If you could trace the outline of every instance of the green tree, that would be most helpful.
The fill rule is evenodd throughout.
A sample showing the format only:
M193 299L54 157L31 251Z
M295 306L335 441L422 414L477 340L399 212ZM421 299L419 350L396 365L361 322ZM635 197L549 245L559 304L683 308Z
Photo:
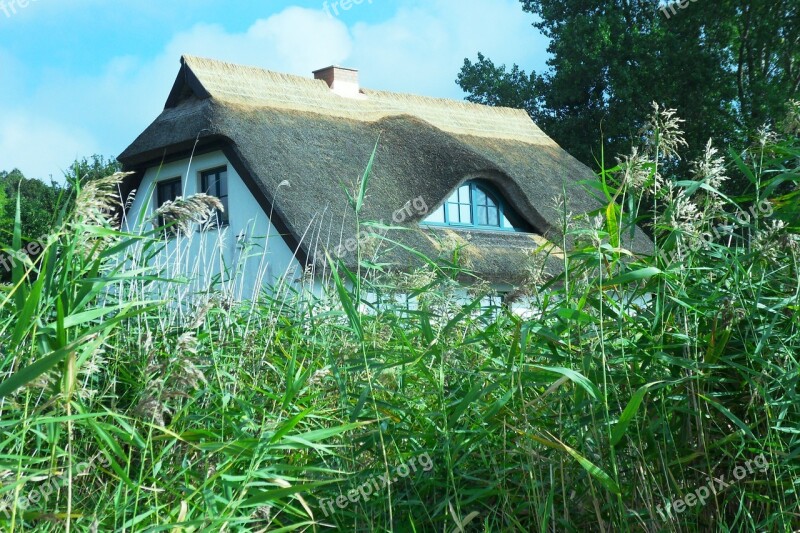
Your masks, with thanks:
M753 139L762 124L774 124L784 115L787 101L800 91L800 4L795 0L726 0L692 3L682 9L661 11L653 0L521 0L523 9L541 18L534 26L551 39L548 73L527 73L518 66L498 66L479 52L477 61L466 60L457 80L472 102L526 108L537 123L563 147L591 167L599 158L598 149L602 136L608 155L627 153L641 138L641 129L654 101L675 109L686 121L686 138L690 144L689 157L697 156L711 137L717 145L742 144Z
M94 155L90 157L77 160L71 165L65 176L68 185L62 186L55 182L48 184L40 180L26 178L21 171L16 169L10 172L0 172L0 246L10 245L16 208L17 193L19 190L23 234L24 240L34 240L49 233L60 208L67 203L73 202L76 179L84 183L108 176L120 170L120 164L113 158L106 159L102 156Z
M795 0L764 0L755 2L729 2L737 11L735 22L729 29L732 37L738 97L742 112L742 118L746 126L751 129L767 122L773 122L782 115L788 99L800 95L800 4Z
M8 197L4 187L0 187L0 226L2 226L4 222L3 221L6 215L6 206L8 202Z
M107 177L117 172L121 171L121 165L116 159L112 158L107 159L100 155L96 154L88 158L85 157L76 161L70 166L66 176L68 183L73 184L77 179L84 183Z
M0 172L0 186L6 199L0 219L0 246L5 247L10 245L13 232L13 228L18 192L20 199L20 207L23 237L25 241L35 240L51 231L63 188L54 182L47 184L37 179L28 179L17 169L10 172Z

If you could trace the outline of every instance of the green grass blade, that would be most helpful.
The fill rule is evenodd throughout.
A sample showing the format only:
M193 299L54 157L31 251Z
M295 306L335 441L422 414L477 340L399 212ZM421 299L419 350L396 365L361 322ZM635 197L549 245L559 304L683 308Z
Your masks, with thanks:
M363 207L370 178L377 152L380 140L380 136L377 140L368 163L363 174L360 184L358 196L355 200L355 209L356 215L360 214Z
M629 425L634 418L649 389L662 382L659 381L647 384L639 388L634 394L626 406L617 422L611 432L611 445L615 446L621 441Z

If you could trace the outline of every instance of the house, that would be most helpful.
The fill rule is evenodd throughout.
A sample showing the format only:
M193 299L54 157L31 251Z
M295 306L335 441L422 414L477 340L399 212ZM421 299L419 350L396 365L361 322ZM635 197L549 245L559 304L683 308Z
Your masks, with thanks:
M340 258L353 269L358 264L357 243L366 244L365 227L358 225L345 190L354 191L372 155L376 151L365 202L359 218L407 228L387 230L386 237L433 258L450 257L456 247L463 265L504 292L525 280L530 259L544 246L556 250L562 244L560 214L554 199L565 195L571 213L587 213L601 206L578 182L595 177L591 171L563 150L533 123L526 111L360 88L357 71L336 66L315 71L313 79L184 55L179 73L162 113L118 158L133 173L126 185L127 192L138 191L128 213L150 212L168 201L202 192L219 197L225 208L214 225L197 232L187 243L172 243L177 271L198 276L205 285L233 275L224 272L234 264L241 282L232 290L238 298L248 298L256 290L328 268L327 255ZM402 247L388 245L386 258L399 268L411 268L418 261ZM647 238L637 233L632 248L646 249ZM128 215L129 229L135 229L135 217ZM550 269L558 269L558 262L551 258Z

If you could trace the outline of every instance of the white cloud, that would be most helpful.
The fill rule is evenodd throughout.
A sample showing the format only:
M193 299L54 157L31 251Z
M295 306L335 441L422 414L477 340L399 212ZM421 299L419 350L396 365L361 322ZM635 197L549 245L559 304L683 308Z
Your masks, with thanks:
M352 44L347 28L342 22L326 15L322 11L291 7L266 19L256 21L245 33L237 34L227 33L224 28L216 25L198 25L188 32L177 36L166 46L165 55L175 61L180 55L185 53L267 68L278 71L306 75L323 64L342 62L349 55Z
M155 58L126 57L115 58L96 76L78 77L67 71L36 73L41 81L36 89L24 94L22 81L9 86L8 98L0 101L0 169L20 168L27 176L46 177L69 165L74 158L99 153L106 155L119 153L160 113L178 69L180 55L187 53L309 76L312 70L332 64L341 64L361 69L363 85L372 88L456 98L462 95L454 80L465 57L473 58L479 50L498 62L543 65L546 43L530 25L532 19L522 13L517 0L493 0L488 8L486 0L420 0L400 9L388 20L373 24L357 23L350 29L339 19L319 10L291 7L265 19L255 21L246 31L237 33L215 24L198 24L174 37ZM0 49L0 69L24 77L25 69ZM366 2L352 9L372 9Z
M348 62L361 69L364 84L373 88L415 93L432 96L459 98L463 95L455 80L465 58L474 59L480 50L497 63L518 63L526 67L531 64L543 69L547 43L531 25L533 18L523 14L518 0L493 0L489 3L484 0L434 0L423 5L401 8L392 19L377 25L357 24L353 29L354 51Z

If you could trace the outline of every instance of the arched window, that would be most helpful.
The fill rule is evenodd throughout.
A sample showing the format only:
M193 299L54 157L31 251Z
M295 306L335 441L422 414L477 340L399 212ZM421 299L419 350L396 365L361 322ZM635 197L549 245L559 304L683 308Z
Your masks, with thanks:
M425 224L470 227L481 229L524 232L529 230L528 226L522 220L489 186L477 181L468 181L459 187L448 200L428 217L424 222Z

